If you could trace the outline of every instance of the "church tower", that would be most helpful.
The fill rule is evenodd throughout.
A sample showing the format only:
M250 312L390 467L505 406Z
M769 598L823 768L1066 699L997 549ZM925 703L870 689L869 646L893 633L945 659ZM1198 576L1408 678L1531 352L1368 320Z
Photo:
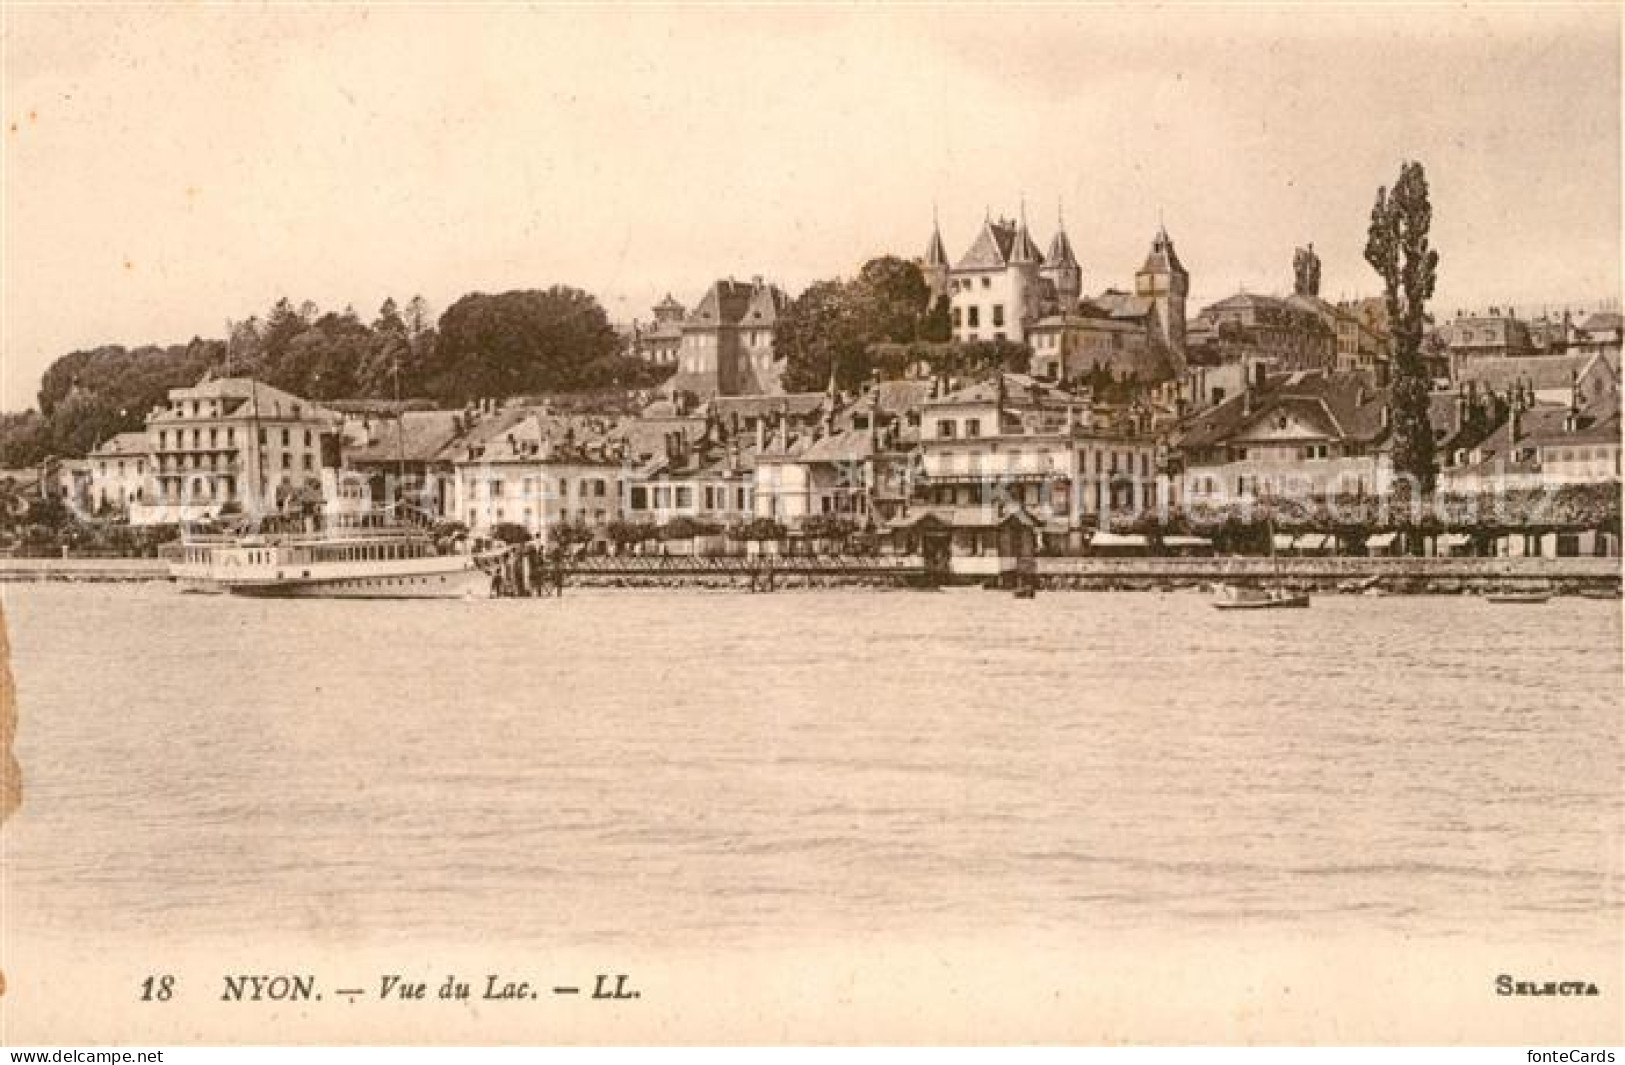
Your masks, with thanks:
M1076 313L1082 290L1081 270L1064 227L1064 217L1058 220L1058 228L1050 246L1043 273L1054 284L1062 315L1070 315Z
M1165 345L1182 360L1185 352L1185 303L1189 288L1189 276L1177 257L1173 243L1160 225L1147 259L1136 275L1135 295L1151 300L1150 324L1152 339Z

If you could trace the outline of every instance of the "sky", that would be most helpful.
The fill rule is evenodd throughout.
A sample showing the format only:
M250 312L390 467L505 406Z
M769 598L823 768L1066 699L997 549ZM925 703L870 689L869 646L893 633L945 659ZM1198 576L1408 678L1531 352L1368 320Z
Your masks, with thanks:
M386 296L424 295L436 314L464 293L571 284L595 293L615 320L641 319L667 290L691 307L714 278L766 276L794 294L814 279L850 274L873 254L921 255L936 211L951 258L964 253L986 215L1025 215L1045 249L1063 212L1089 291L1129 286L1160 220L1192 275L1193 308L1238 291L1290 292L1293 248L1311 241L1323 259L1322 294L1331 299L1379 291L1361 252L1373 198L1410 157L1427 167L1441 267L1435 311L1503 305L1592 307L1620 292L1620 12L1616 6L1064 7L997 5L908 7L213 6L6 7L0 29L3 225L0 235L0 408L32 406L42 370L67 351L107 343L170 343L214 335L285 296L370 316Z

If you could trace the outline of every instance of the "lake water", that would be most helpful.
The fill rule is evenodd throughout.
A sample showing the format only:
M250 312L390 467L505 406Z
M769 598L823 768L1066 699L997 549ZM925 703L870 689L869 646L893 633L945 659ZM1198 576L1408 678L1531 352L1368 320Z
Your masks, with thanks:
M1494 606L1473 598L1317 598L1310 611L1220 614L1196 593L1044 594L1031 602L985 592L578 592L559 600L424 603L284 602L182 596L167 586L33 585L4 590L20 701L24 807L5 828L5 929L13 958L46 944L263 941L373 950L404 942L608 952L792 951L819 943L976 941L980 937L1186 941L1239 934L1262 940L1497 936L1549 949L1615 950L1624 909L1625 773L1619 606L1569 598L1537 607Z

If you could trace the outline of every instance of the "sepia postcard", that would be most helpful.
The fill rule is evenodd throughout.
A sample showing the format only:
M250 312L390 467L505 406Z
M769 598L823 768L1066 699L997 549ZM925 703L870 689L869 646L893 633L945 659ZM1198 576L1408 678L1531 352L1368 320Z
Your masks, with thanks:
M15 1046L920 1044L1597 1046L1625 1042L1625 672L1621 641L1621 8L1615 4L666 4L34 3L0 2L0 739L0 1044Z

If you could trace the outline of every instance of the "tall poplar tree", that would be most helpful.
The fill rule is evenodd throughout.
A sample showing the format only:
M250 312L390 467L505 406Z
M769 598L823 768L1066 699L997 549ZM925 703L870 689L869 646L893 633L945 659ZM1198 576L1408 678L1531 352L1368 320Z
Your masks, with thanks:
M1383 280L1392 346L1393 374L1390 396L1393 462L1396 472L1413 478L1424 495L1432 493L1438 474L1433 433L1429 417L1430 380L1421 352L1425 322L1425 303L1434 294L1438 255L1428 244L1432 210L1424 168L1420 162L1405 161L1393 189L1379 188L1372 211L1365 257Z

